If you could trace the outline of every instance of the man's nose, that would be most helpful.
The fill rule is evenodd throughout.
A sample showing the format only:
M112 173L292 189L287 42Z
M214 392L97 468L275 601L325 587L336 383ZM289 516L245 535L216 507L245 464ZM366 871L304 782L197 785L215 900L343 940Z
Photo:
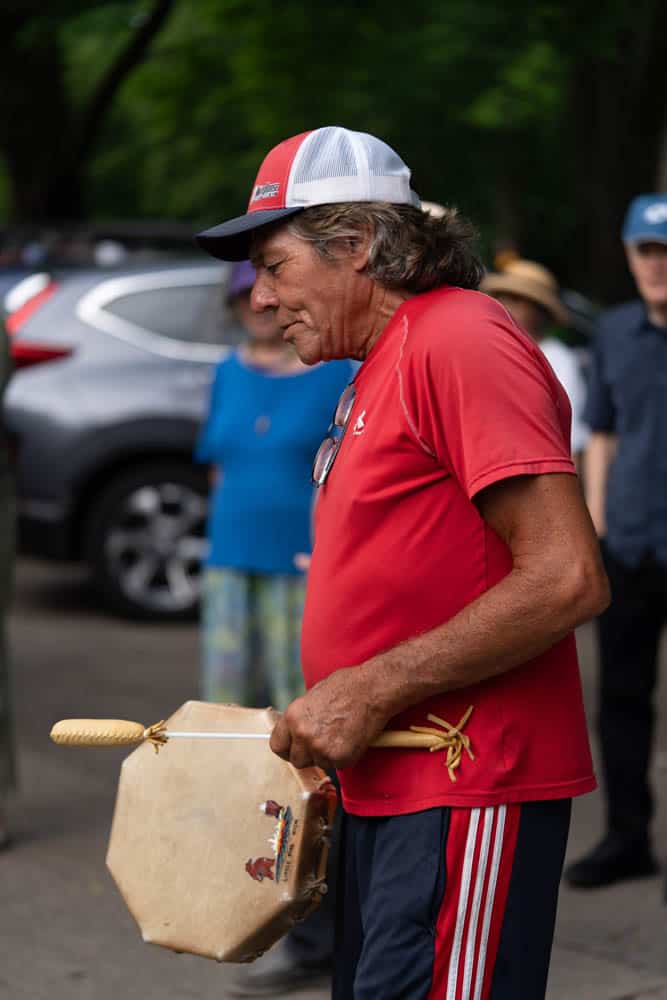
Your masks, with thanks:
M269 277L266 273L258 272L251 293L250 303L252 310L259 313L269 308L277 308L278 304L278 300Z

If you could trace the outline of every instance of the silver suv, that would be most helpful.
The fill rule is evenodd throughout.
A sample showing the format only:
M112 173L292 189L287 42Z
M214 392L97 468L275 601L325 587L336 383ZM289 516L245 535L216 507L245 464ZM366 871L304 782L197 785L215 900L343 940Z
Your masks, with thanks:
M23 548L34 555L61 560L83 559L91 568L97 588L111 607L125 616L176 619L192 616L198 604L200 565L205 551L206 473L192 463L192 447L205 410L214 364L241 337L225 306L226 266L189 263L139 271L77 273L58 279L31 276L26 293L12 289L12 310L5 319L17 368L6 394L5 419L16 446L21 538Z

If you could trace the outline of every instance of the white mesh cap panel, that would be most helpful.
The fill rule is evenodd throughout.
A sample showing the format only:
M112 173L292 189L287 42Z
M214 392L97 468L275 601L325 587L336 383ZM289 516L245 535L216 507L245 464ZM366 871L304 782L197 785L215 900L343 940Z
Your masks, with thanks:
M356 133L357 139L364 147L368 156L369 173L378 176L402 176L406 174L407 168L403 161L391 147L382 141L370 135L363 133Z
M315 131L304 141L293 165L291 181L294 186L314 181L332 178L357 176L358 172L354 149L347 133L341 129L333 127L325 127Z
M324 127L313 132L304 140L295 157L290 174L286 195L286 207L308 206L349 201L385 201L397 204L411 204L419 206L419 197L410 189L410 171L393 149L380 140L366 133L355 132L338 127Z

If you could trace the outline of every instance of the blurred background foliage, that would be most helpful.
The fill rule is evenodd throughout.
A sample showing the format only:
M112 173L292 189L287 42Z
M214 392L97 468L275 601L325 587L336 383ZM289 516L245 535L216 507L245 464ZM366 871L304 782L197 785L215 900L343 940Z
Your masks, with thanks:
M629 291L617 231L628 199L640 191L662 189L667 181L667 4L662 0L603 0L595 6L572 0L427 0L409 6L402 0L375 2L304 0L122 0L109 2L6 0L0 12L0 210L5 219L20 222L80 219L172 218L207 226L243 209L259 161L276 140L324 124L341 124L378 134L394 146L412 167L415 188L424 198L459 205L479 226L487 259L498 249L513 247L554 267L562 280L604 301L614 301Z

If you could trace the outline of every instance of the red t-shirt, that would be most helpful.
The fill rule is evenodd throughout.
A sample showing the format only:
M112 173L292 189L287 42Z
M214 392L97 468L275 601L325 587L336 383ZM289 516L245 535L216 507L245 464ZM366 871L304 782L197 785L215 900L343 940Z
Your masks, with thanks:
M399 307L355 377L356 397L348 427L328 481L319 489L313 558L309 573L302 641L302 664L308 688L339 668L357 665L405 640L443 624L509 573L512 563L509 549L483 520L471 498L492 483L518 474L575 473L570 454L570 408L567 397L541 352L495 300L476 292L447 288L414 297ZM358 764L339 772L346 810L359 815L387 815L413 812L440 805L478 806L575 796L595 787L573 634L539 657L492 680L431 698L392 719L390 729L426 724L429 711L456 726L470 704L475 708L465 728L476 759L464 755L452 783L441 752L410 750L369 750Z

